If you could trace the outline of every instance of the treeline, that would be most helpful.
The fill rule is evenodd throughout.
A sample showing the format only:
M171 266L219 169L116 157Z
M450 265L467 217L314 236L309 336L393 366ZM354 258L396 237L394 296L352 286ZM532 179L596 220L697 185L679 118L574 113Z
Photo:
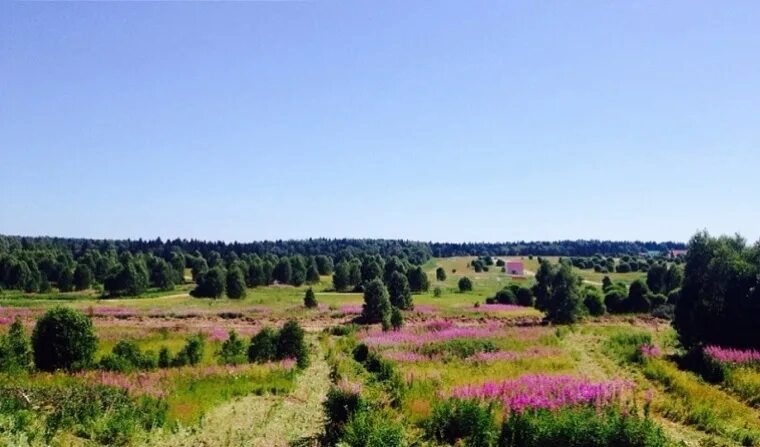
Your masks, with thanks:
M637 254L648 252L665 252L672 249L684 249L686 244L678 242L607 241L595 240L566 240L562 241L529 241L490 243L483 242L469 243L451 243L429 242L429 246L433 257L468 256L522 256L526 255L547 256L573 256L588 257L596 255L613 256Z

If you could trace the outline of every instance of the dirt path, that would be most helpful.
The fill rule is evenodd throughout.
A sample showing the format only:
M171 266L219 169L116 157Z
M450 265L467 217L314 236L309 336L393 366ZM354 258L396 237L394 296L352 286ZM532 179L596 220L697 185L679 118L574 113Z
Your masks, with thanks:
M179 432L162 442L145 444L177 447L231 447L246 446L287 447L290 442L314 437L319 434L322 428L322 402L330 385L329 376L329 367L318 344L313 344L314 348L310 366L302 372L296 380L295 389L286 396L248 396L220 405L208 413L199 425Z

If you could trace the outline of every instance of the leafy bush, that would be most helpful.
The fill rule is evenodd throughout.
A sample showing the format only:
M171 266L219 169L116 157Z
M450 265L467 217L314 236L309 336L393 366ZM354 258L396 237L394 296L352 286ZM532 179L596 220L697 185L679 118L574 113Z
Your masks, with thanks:
M445 443L449 445L461 445L460 442L469 447L487 447L492 446L497 437L497 431L494 421L493 409L491 405L485 406L475 400L448 399L437 403L433 409L432 414L425 424L425 432L427 437L441 443Z
M276 355L276 347L278 336L276 331L269 327L263 327L257 334L252 337L248 350L248 358L250 362L262 363L274 360Z
M458 339L453 339L438 343L428 344L420 348L420 353L427 356L453 356L459 358L466 358L472 356L477 353L484 352L495 352L499 349L492 341L472 338L460 338Z
M518 289L517 296L517 304L522 306L526 306L530 307L534 305L534 297L532 292L530 288L522 286Z
M458 282L458 287L460 292L464 292L471 291L473 288L473 284L471 280L467 277L462 277Z
M352 353L353 359L360 363L364 363L366 361L369 354L369 349L366 344L360 343L353 349Z
M171 366L171 355L167 347L163 346L159 349L158 363L158 367L162 368L166 368Z
M606 308L602 292L597 288L590 285L584 288L584 300L583 302L590 315L595 316L600 316L606 314Z
M435 287L433 291L433 296L437 298L438 298L442 296L442 289L439 287Z
M218 354L220 362L223 364L227 364L236 365L245 363L247 359L245 343L238 336L235 330L230 330L229 332L228 339L224 341Z
M598 410L594 408L583 407L581 408L566 408L554 411L543 410L529 411L521 413L512 413L504 420L499 441L499 447L539 447L552 446L575 447L657 447L670 445L660 428L650 419L638 416L633 412L627 414L617 409Z
M0 371L16 372L19 371L27 371L31 369L33 360L31 344L29 340L25 335L23 326L19 318L17 317L5 336L0 336Z
M139 346L134 340L120 340L112 349L111 355L104 356L99 363L99 367L106 370L124 372L129 372L137 370L154 369L158 363L153 353L149 352L142 353Z
M362 409L354 414L344 426L343 430L343 434L338 445L350 447L404 447L408 445L406 438L403 424L395 419L393 415L386 411L375 409Z
M354 390L337 387L332 387L328 392L323 407L326 419L325 426L325 434L324 445L333 445L343 433L343 427L356 412L364 408L365 404L362 399L359 393Z
M276 359L295 358L299 368L304 368L308 366L309 362L308 350L304 338L304 332L296 320L289 320L283 326L278 334L275 352Z
M390 321L391 326L395 330L400 330L404 323L403 313L402 315L401 311L396 307L392 307Z
M497 292L494 297L496 303L501 304L509 304L513 305L517 303L517 299L513 291L510 288L506 287Z
M643 345L651 345L652 341L651 334L638 331L634 332L626 331L614 334L605 341L603 347L604 352L609 356L614 359L621 362L637 362L641 360L641 354L640 347Z
M307 308L312 309L318 307L318 303L316 299L316 297L312 289L313 288L308 288L304 296L304 306Z
M204 348L204 339L202 335L198 334L189 336L186 340L186 343L173 360L171 365L176 366L196 365L200 362L203 356Z
M80 312L66 307L59 306L49 310L37 321L32 336L32 343L34 355L34 361L37 368L44 371L52 371L57 369L76 370L86 368L92 364L94 355L97 348L97 338L94 331L91 319Z

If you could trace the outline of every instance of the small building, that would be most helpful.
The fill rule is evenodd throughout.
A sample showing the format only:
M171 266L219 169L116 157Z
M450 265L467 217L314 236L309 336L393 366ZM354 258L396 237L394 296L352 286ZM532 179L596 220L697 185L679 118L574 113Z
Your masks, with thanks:
M685 257L688 251L687 249L671 249L669 253L669 257L672 258Z
M506 262L505 271L506 273L513 276L524 276L524 264L522 260L509 260Z

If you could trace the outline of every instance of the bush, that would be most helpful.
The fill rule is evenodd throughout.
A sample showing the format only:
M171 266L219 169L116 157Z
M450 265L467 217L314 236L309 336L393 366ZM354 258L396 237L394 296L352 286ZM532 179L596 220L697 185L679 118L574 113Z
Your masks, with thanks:
M439 287L435 287L433 291L433 296L437 298L438 298L442 296L442 289Z
M425 424L425 432L427 437L440 443L444 443L448 445L465 445L469 447L490 447L497 438L497 430L494 422L493 409L490 405L485 407L475 400L469 400L449 399L438 403L434 406L432 414Z
M517 298L511 289L506 287L496 293L494 298L497 303L502 304L509 304L513 305L517 303Z
M102 358L99 363L99 367L105 370L123 372L130 372L138 370L154 369L157 365L157 361L153 354L149 352L143 353L137 343L132 340L120 340L112 349L112 353Z
M641 359L641 352L640 347L643 345L651 345L652 341L651 334L644 332L621 332L613 335L603 343L603 351L609 356L620 362L639 362Z
M663 294L653 294L648 297L652 308L666 304L668 300L666 296Z
M171 366L171 355L167 347L163 346L159 349L158 362L158 367L162 368L166 368Z
M31 344L29 340L25 335L23 326L19 318L17 317L5 336L0 336L0 371L14 372L21 371L27 371L31 369L33 360Z
M227 271L226 278L226 291L229 298L236 299L240 299L245 297L247 292L244 273L237 267L232 267Z
M308 288L304 296L304 306L307 308L311 309L316 308L318 307L318 303L316 299L315 294L312 289L313 288Z
M309 361L308 350L304 338L304 332L296 320L289 320L283 326L278 335L275 352L276 359L296 358L298 368L307 368Z
M403 315L399 309L393 306L391 313L390 321L391 325L394 330L400 330L404 323Z
M678 304L679 299L681 291L681 289L680 288L676 288L668 293L667 300L667 304L674 305L674 306Z
M624 303L626 299L626 295L624 291L616 287L612 287L607 291L605 295L604 302L606 309L611 313L621 313L625 311Z
M91 366L97 346L97 338L94 331L91 319L80 312L67 307L54 307L48 311L37 321L32 336L32 342L34 357L34 362L37 368L44 371L53 371L58 369L71 370L78 370Z
M363 409L365 405L359 393L354 390L336 387L332 387L328 392L323 407L326 419L325 424L325 435L323 445L334 445L343 433L344 426L356 412Z
M438 267L436 270L436 279L439 281L445 281L447 277L445 270L441 267Z
M365 288L364 293L364 303L362 313L362 317L366 323L376 323L385 321L389 324L391 305L389 298L389 294L384 284L378 278L369 282Z
M532 292L530 288L522 286L518 289L517 296L517 305L532 307L534 304L534 297Z
M248 358L250 362L263 363L274 360L276 355L276 347L278 336L277 332L271 328L267 327L263 327L257 334L252 337L248 350Z
M355 361L360 362L358 363L363 363L368 359L369 349L367 345L363 343L359 343L352 351L352 355Z
M343 434L338 445L349 447L404 447L408 445L405 434L403 424L386 411L371 409L364 409L355 413L344 426L343 430Z
M589 314L593 316L600 316L606 314L606 308L604 298L600 290L593 286L588 286L584 288L584 304L587 309Z
M645 313L649 312L651 308L651 304L648 297L650 295L648 287L644 281L640 279L638 279L631 284L629 288L628 298L625 300L624 305L625 310L629 312L640 313Z
M460 292L464 292L471 291L473 288L473 284L471 280L467 277L462 277L458 282L458 287Z
M489 340L470 338L461 338L459 339L453 339L437 343L423 345L420 349L420 353L429 357L438 356L453 356L459 358L465 358L470 357L477 353L484 352L496 352L498 348L493 341Z
M173 360L171 365L176 366L196 365L202 360L204 349L204 339L202 335L196 334L188 337L184 346Z
M238 336L235 330L230 330L229 332L228 339L224 341L218 355L221 363L224 364L236 365L245 363L247 359L246 350L244 343Z
M658 447L671 445L660 428L650 419L637 416L635 412L624 413L616 409L599 410L587 407L565 408L554 411L544 410L529 411L521 413L512 413L504 420L499 441L499 447L539 447L552 446L575 447Z

